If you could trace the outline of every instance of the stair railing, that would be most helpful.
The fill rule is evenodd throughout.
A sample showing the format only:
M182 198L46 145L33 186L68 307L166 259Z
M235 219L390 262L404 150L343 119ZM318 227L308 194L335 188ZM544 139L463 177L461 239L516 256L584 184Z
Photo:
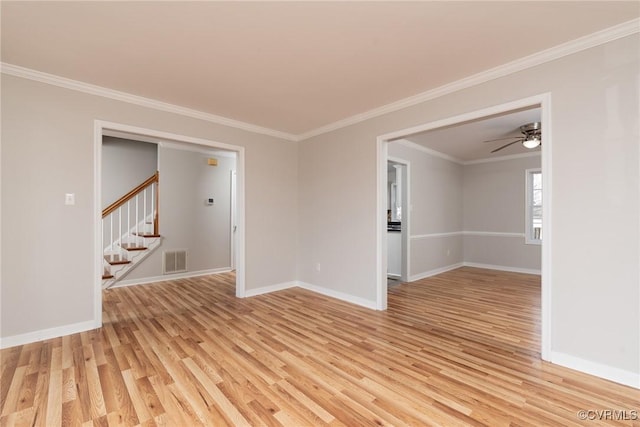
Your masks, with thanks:
M156 173L137 186L119 199L107 207L102 211L103 249L112 251L126 239L130 240L132 233L138 241L144 234L149 234L145 227L150 222L153 226L152 235L159 235L159 216L158 212L159 190L159 172ZM144 228L141 233L140 227ZM106 240L109 244L105 245Z

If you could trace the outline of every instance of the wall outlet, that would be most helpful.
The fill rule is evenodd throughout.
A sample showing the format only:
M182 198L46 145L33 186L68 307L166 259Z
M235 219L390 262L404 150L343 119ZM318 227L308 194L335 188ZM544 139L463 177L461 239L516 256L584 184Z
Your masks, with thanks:
M315 268L316 272L320 272L321 270L321 265L320 263L316 263Z

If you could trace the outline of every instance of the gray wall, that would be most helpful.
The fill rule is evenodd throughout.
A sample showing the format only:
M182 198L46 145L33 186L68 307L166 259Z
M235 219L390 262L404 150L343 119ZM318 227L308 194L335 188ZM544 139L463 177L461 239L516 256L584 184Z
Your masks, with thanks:
M151 176L156 172L158 167L157 144L105 136L102 145L102 209L104 209Z
M246 285L248 290L300 279L326 289L373 301L376 294L377 137L383 134L547 92L551 93L551 152L553 239L551 243L551 301L551 353L640 375L640 288L640 242L638 114L639 35L633 35L390 113L295 144L225 126L82 93L2 74L2 291L0 336L5 337L93 320L94 283L93 148L94 119L105 120L244 146L246 150ZM64 193L76 192L76 206L64 206ZM314 271L314 263L321 263L321 271Z
M304 282L371 301L375 301L376 272L375 268L376 228L375 206L369 204L375 199L376 165L375 150L368 150L355 142L349 131L353 128L346 128L338 135L332 132L333 138L300 142L298 167L299 187L298 197L300 221L298 255L298 279ZM371 141L375 147L375 135ZM321 271L315 270L318 263Z
M541 156L465 165L463 170L464 226L464 262L519 269L541 271L541 245L525 244L526 182L525 177L526 169L541 168ZM521 235L500 235L503 233L512 233ZM492 235L483 235L483 233L496 233Z
M551 127L548 131L554 143L549 148L552 160L552 229L550 276L552 280L551 299L551 352L554 357L584 361L635 374L640 374L640 317L639 262L640 258L638 116L639 38L636 34L543 64L303 141L299 147L299 277L316 285L373 301L376 295L377 136L546 92L551 94ZM313 272L313 262L322 262L322 271Z
M388 156L407 160L410 164L410 241L409 280L416 280L431 272L463 262L463 237L461 233L463 221L463 169L461 165L397 143L389 143ZM458 233L449 236L445 233Z
M392 141L388 147L388 156L406 160L410 163L411 177L411 206L409 279L413 281L444 269L464 263L536 272L541 269L541 245L525 245L525 169L540 167L540 156L464 165L438 157L424 151Z
M2 248L0 336L4 338L54 328L73 328L84 327L94 321L95 282L94 235L94 120L98 119L211 140L245 147L245 178L246 290L293 281L296 277L297 235L297 145L280 139L191 118L2 74L2 126L1 191L2 201ZM64 206L64 193L76 193L76 206Z
M160 233L163 237L162 245L125 277L127 281L142 281L162 275L162 252L185 248L188 252L187 267L189 272L226 268L231 267L230 246L231 206L230 202L231 184L230 174L236 167L236 159L206 153L169 148L161 146L159 150L160 167L159 205ZM209 166L206 160L211 157L218 159L218 166ZM210 197L214 198L214 205L208 207L204 200ZM167 281L172 277L166 276Z

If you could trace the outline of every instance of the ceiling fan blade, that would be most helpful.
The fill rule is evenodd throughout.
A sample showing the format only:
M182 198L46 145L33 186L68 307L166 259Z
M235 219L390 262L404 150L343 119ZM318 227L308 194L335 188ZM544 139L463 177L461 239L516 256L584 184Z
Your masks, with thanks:
M524 139L523 138L519 138L518 140L511 142L500 147L491 151L491 153L494 153L503 149L509 146L518 142L520 142Z
M509 139L522 138L521 136L514 136L510 137L507 137L495 139L482 141L483 143L492 142L496 141Z

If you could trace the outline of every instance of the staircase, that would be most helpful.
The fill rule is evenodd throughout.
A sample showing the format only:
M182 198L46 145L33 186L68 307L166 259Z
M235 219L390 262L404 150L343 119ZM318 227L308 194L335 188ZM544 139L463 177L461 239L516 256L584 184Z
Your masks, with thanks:
M103 265L102 285L103 289L107 289L121 280L141 262L157 249L161 244L162 238L159 233L158 198L159 172L156 173L102 211Z

